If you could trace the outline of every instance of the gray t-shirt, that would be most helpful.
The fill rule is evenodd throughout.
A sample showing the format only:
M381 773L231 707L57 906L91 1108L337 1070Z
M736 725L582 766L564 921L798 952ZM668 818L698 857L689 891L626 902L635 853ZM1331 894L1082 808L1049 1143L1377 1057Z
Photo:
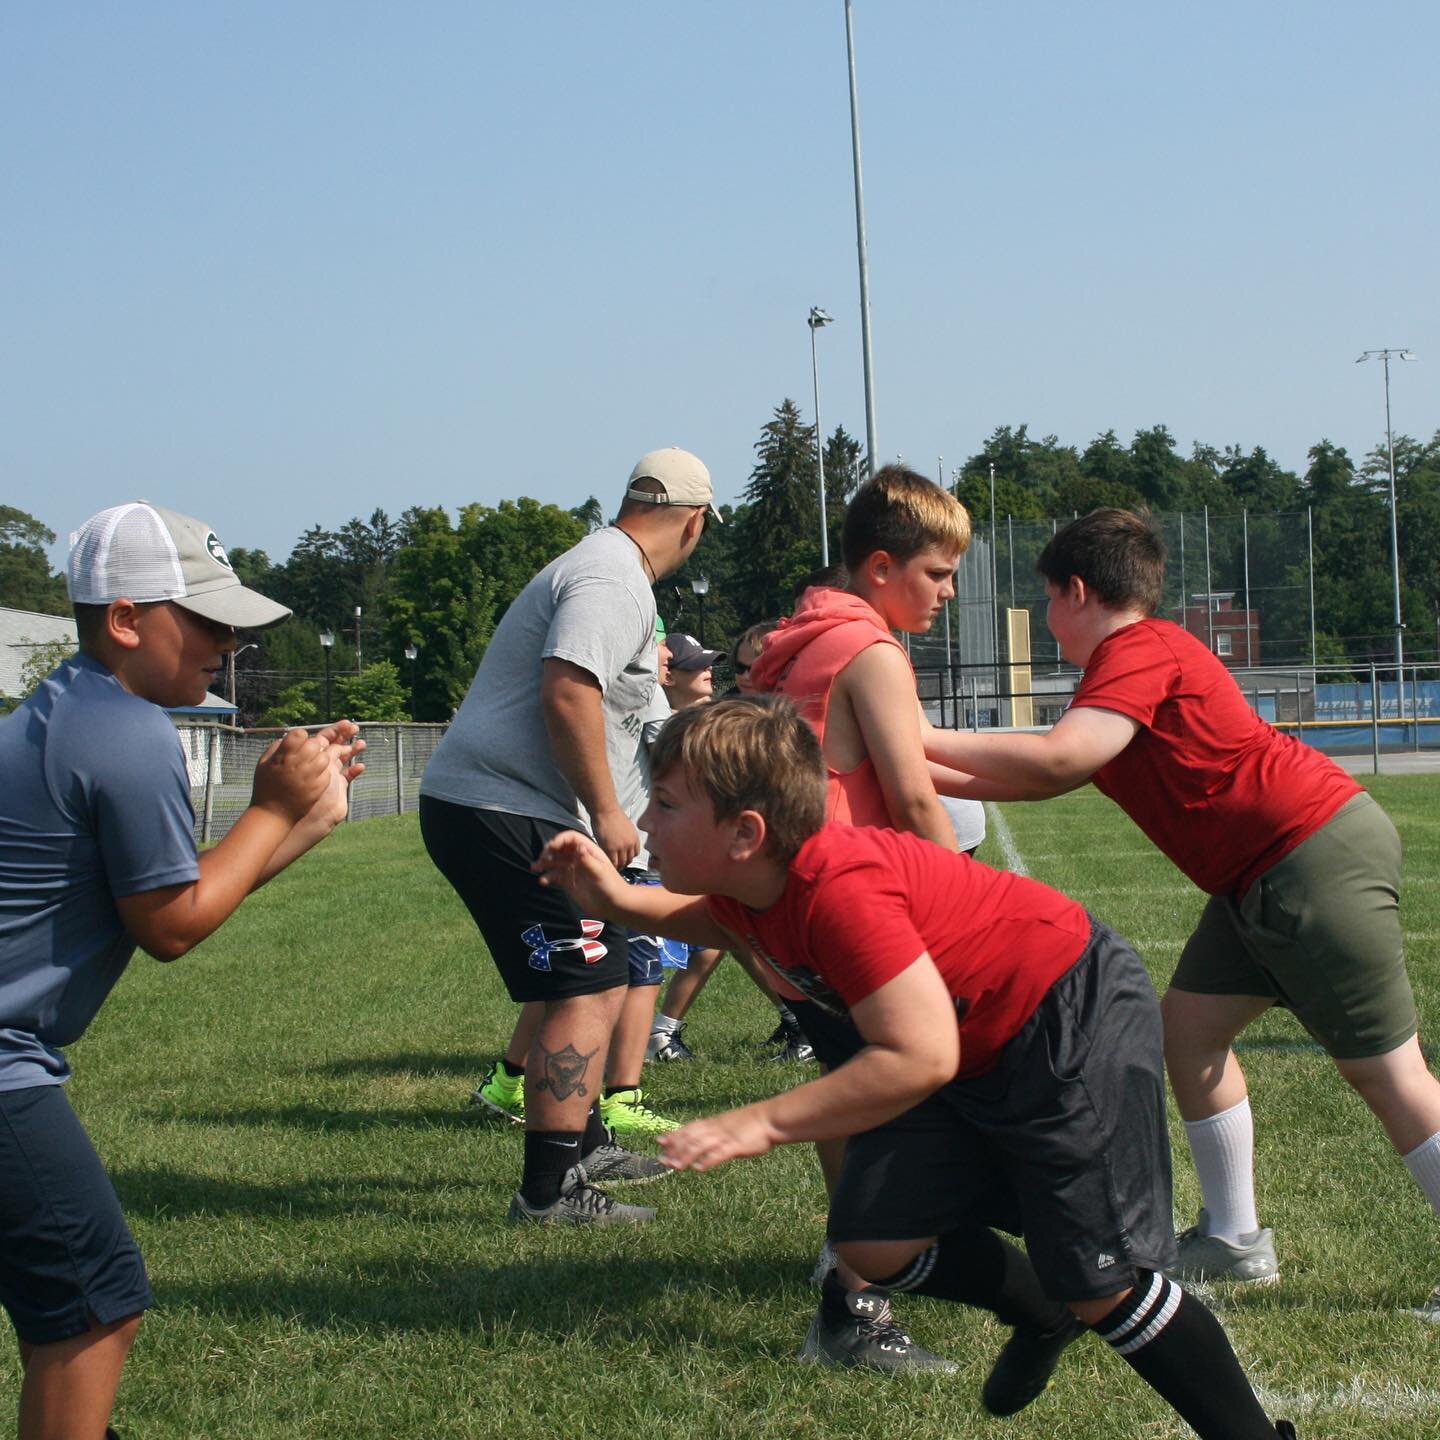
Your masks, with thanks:
M621 805L637 766L642 728L656 685L655 604L638 547L622 530L611 527L592 533L540 572L511 604L497 628L464 701L424 771L420 794L453 803L533 817L590 830L581 804L555 762L548 739L541 698L543 660L563 659L593 674L601 687L607 760Z
M82 654L64 662L14 714L0 722L0 980L0 1091L62 1083L70 1073L59 1047L79 1038L134 954L135 943L122 924L114 899L196 880L199 874L188 777L178 734L161 709L126 691L107 668Z

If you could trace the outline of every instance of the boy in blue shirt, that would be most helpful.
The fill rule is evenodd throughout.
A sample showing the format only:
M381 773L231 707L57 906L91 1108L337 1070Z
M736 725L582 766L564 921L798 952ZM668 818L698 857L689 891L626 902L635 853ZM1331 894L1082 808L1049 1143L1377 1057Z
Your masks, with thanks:
M251 804L222 842L198 855L187 772L177 733L162 708L200 704L235 644L235 629L276 625L291 612L241 585L213 531L200 522L142 501L102 510L72 536L67 580L77 622L79 653L62 663L0 728L0 1028L0 1299L19 1336L24 1373L19 1406L20 1439L98 1440L105 1435L120 1374L144 1310L154 1303L144 1266L107 1175L62 1089L71 1072L60 1047L81 1037L138 946L159 960L175 960L215 930L249 893L309 849L345 815L348 782L359 773L357 727L345 720L311 736L296 729L270 747L257 766Z

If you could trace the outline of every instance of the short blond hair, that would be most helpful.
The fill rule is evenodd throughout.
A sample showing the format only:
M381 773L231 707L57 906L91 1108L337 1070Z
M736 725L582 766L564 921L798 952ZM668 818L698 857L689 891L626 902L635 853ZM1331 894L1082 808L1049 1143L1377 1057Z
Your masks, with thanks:
M786 698L769 695L728 699L679 712L663 728L651 752L652 778L658 781L678 770L695 792L709 797L718 821L732 818L749 809L765 818L770 852L787 862L825 822L827 774L820 746L813 731Z
M882 549L896 560L905 563L930 545L957 557L969 547L971 536L970 516L963 505L943 487L902 465L886 465L857 490L846 511L842 533L842 547L846 569L856 573L867 557Z

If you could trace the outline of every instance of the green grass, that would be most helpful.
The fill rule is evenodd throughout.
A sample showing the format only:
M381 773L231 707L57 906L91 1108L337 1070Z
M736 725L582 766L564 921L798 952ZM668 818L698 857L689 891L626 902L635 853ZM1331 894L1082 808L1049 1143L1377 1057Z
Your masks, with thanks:
M656 1224L631 1233L513 1230L502 1218L519 1169L520 1133L472 1121L464 1103L483 1066L502 1046L514 1016L466 914L424 856L413 815L350 826L256 898L202 950L170 968L139 958L73 1057L72 1097L110 1168L158 1292L122 1384L116 1424L127 1437L673 1437L1078 1439L1189 1434L1122 1364L1089 1339L1068 1356L1051 1391L1015 1421L987 1421L975 1396L1002 1332L975 1312L905 1296L900 1310L915 1338L962 1363L958 1377L894 1379L808 1368L792 1361L815 1302L805 1282L822 1233L824 1201L813 1159L800 1147L703 1176L678 1176L629 1194L661 1208ZM1440 1278L1435 1219L1367 1114L1284 1016L1261 1021L1244 1049L1257 1118L1262 1215L1277 1230L1285 1281L1268 1292L1213 1297L1252 1377L1310 1437L1409 1437L1440 1432L1440 1331L1400 1315ZM1040 806L1003 808L1032 873L1072 893L1137 942L1163 984L1201 899L1107 801L1090 790ZM780 1078L754 1054L771 1021L737 968L726 963L698 1004L688 1034L704 1061L656 1070L649 1081L655 1106L682 1119L762 1095ZM1417 776L1371 783L1406 838L1405 925L1422 1018L1440 1014L1440 779ZM1177 1215L1185 1223L1198 1201L1177 1124ZM19 1365L0 1353L0 1393L14 1396Z

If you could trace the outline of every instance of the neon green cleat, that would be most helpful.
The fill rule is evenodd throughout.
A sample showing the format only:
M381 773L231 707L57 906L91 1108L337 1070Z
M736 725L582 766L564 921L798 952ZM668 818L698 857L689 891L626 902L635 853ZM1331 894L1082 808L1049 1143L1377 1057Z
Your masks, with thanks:
M639 1087L617 1091L601 1098L599 1105L601 1121L614 1133L621 1136L650 1138L679 1128L679 1123L655 1113L644 1104L644 1092Z
M488 1071L482 1083L473 1093L471 1099L473 1105L514 1123L523 1125L525 1117L525 1080L523 1075L512 1077L504 1073L498 1061Z

